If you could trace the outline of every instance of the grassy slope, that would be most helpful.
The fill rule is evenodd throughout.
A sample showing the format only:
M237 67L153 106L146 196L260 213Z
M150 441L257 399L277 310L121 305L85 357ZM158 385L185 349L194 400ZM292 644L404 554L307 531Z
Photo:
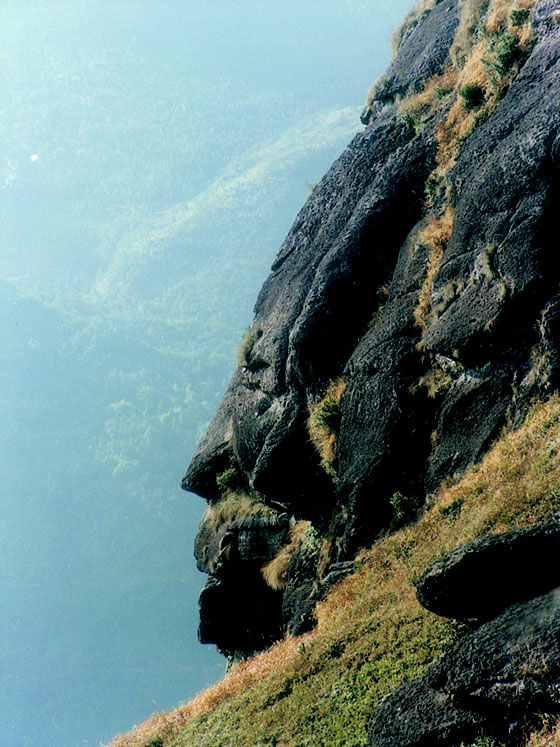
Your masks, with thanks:
M179 746L294 747L366 747L366 720L380 697L404 680L416 677L462 633L461 628L422 609L414 597L413 579L432 561L458 545L479 536L537 523L549 517L560 506L560 398L556 395L543 404L536 405L519 431L505 433L478 466L471 469L458 483L441 490L419 522L381 540L357 559L355 573L337 585L317 609L318 628L310 634L278 643L273 649L236 666L222 681L190 703L170 713L156 716L130 734L115 738L111 747Z

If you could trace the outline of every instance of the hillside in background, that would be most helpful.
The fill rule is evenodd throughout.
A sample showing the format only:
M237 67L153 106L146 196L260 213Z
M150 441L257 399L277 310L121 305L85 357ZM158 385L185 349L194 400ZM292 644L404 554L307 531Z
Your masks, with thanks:
M1 382L0 419L2 494L2 629L0 708L4 740L33 747L95 745L159 710L173 706L222 677L226 662L209 646L199 646L197 596L204 582L192 559L192 545L204 502L179 490L180 477L235 367L235 349L249 323L252 303L276 249L311 187L358 129L361 93L370 75L381 71L389 55L389 33L410 3L400 1L381 22L375 2L369 9L337 4L270 3L260 10L252 3L149 2L15 2L2 5L0 210L2 214L0 265Z
M559 190L560 6L550 0L421 0L394 35L394 61L369 92L362 119L365 125L311 193L284 241L255 303L254 319L239 350L237 368L187 470L182 484L208 501L194 545L198 568L209 575L200 599L200 640L215 643L233 666L222 681L175 711L158 715L110 744L114 747L177 747L181 745L238 745L392 747L525 747L558 743L560 675L560 525L558 517L560 298L556 258L555 219Z

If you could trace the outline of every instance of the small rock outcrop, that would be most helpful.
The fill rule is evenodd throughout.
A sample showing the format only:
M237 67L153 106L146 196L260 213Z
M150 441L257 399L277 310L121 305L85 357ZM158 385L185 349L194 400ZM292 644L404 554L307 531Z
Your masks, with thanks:
M560 586L560 520L555 520L546 524L522 530L486 537L460 547L431 565L416 582L417 598L424 607L437 615L477 623L489 620L514 603L527 600Z
M442 659L428 669L423 677L405 684L384 698L370 720L369 735L371 747L454 747L474 741L481 733L504 741L508 744L519 744L523 735L540 726L543 715L559 715L560 708L560 589L531 600L514 605L455 644Z
M199 638L202 643L214 643L226 656L237 659L269 646L282 636L282 593L267 586L260 569L276 556L286 541L289 530L289 518L285 514L278 516L257 516L240 519L231 518L223 520L217 529L213 517L204 519L195 545L195 554L198 568L209 575L209 580L199 598L200 617Z
M384 75L371 88L361 118L362 123L366 125L373 121L385 108L403 100L406 96L421 90L425 81L441 72L448 61L450 50L460 18L461 4L451 0L445 0L438 3L431 3L431 7L413 12L407 17L398 31L399 54L395 58Z

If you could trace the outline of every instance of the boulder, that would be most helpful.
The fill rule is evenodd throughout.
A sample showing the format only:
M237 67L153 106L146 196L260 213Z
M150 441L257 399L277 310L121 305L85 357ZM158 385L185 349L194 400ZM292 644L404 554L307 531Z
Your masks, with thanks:
M215 643L220 651L229 657L237 658L247 656L268 647L282 635L282 592L269 588L262 575L262 568L276 556L286 541L289 533L289 520L286 514L279 515L243 517L225 521L216 529L203 521L195 542L195 552L198 568L210 576L199 597L200 622L199 627L199 640L203 643Z
M416 582L417 598L425 608L441 616L462 620L481 621L489 620L504 609L517 602L529 599L560 586L560 519L539 526L482 538L462 546L432 564Z
M403 685L385 697L374 712L369 722L369 742L372 747L458 747L472 742L482 734L515 744L519 743L521 735L538 727L543 715L559 715L560 708L560 589L531 600L514 605L453 645L443 658L428 668L424 676Z
M247 573L245 569L239 569L238 575L227 575L222 577L210 576L199 597L200 620L198 636L201 643L213 643L225 656L233 658L244 658L267 648L282 636L282 594L271 589L259 573Z

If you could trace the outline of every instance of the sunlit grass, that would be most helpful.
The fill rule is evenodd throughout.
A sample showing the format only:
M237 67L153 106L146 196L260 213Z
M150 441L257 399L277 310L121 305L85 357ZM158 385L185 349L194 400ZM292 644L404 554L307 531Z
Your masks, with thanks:
M537 733L531 736L527 742L525 747L558 747L560 744L560 719L555 725L546 727Z

